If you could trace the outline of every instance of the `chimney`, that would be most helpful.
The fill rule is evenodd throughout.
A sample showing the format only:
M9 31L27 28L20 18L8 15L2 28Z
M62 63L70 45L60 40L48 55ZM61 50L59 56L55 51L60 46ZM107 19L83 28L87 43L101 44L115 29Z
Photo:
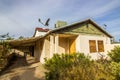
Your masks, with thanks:
M63 26L67 25L67 22L63 21L57 21L55 24L55 28L63 27Z

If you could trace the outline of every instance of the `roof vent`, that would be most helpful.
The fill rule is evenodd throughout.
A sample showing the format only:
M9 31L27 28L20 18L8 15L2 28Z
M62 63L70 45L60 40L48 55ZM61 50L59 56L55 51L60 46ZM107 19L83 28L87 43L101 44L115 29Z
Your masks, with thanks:
M63 21L57 21L55 24L55 28L63 27L63 26L67 25L67 22Z

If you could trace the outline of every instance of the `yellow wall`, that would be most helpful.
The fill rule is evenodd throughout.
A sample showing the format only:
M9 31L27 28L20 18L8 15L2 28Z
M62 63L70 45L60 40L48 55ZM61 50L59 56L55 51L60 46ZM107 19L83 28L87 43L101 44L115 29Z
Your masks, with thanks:
M76 51L76 44L75 39L69 39L69 53L72 54L70 53L75 53Z

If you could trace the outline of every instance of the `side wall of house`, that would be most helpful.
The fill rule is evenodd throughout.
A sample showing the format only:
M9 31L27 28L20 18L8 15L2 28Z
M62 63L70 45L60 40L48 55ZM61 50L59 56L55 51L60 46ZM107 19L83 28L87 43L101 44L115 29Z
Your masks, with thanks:
M110 50L114 49L115 46L120 46L120 43L113 43L108 45L107 46L107 51L112 51Z
M107 55L108 47L108 45L112 44L110 42L110 38L105 36L101 36L89 35L79 35L77 39L76 40L77 45L76 43L76 48L77 50L75 51L83 53L86 55L90 55L92 59L96 59L100 58L100 54L99 53L103 54L105 57ZM98 52L98 49L96 52L92 53L90 53L89 40L96 40L94 41L102 40L104 45L104 52ZM97 47L97 44L96 45ZM97 49L97 48L96 47L96 49Z

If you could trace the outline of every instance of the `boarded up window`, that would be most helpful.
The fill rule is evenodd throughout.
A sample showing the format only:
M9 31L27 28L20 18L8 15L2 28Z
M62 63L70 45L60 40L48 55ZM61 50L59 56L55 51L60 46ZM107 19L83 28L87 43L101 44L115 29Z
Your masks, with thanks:
M89 40L89 43L90 53L95 52L96 52L96 41L94 40Z
M98 41L98 52L104 52L104 46L103 41L99 40Z

